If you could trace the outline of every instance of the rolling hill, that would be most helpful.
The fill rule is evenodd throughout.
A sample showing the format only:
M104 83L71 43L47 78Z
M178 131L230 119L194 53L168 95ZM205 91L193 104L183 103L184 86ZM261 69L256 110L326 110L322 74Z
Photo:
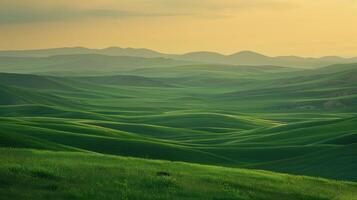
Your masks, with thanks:
M208 166L174 162L170 162L128 158L85 153L57 153L44 151L0 149L0 157L2 161L0 168L1 182L0 193L3 199L113 199L180 199L184 198L205 199L225 199L260 200L279 199L284 200L301 199L314 200L331 199L352 200L356 199L356 184L348 182L340 182L321 179L273 173L264 171L247 170ZM21 190L22 192L14 193L13 190Z
M2 162L0 171L0 195L6 199L20 198L53 199L85 199L91 196L101 199L121 196L125 199L143 199L143 194L134 192L142 188L147 194L146 199L165 199L186 194L187 199L205 199L209 196L218 199L312 199L353 199L357 191L354 183L357 179L356 166L357 122L356 105L357 64L341 64L313 69L295 69L269 65L259 66L188 63L165 58L139 58L84 54L43 57L0 58L0 71L8 73L0 73L0 155ZM93 188L102 188L97 195L93 194ZM22 188L27 192L17 192Z

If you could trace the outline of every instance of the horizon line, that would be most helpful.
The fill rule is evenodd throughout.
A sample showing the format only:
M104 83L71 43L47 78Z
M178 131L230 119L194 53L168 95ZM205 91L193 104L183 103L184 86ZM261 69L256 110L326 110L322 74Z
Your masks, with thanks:
M352 59L357 58L357 54L356 56L340 56L336 55L314 56L304 56L291 54L289 55L270 55L253 50L239 50L232 53L223 53L218 51L210 50L196 50L181 52L172 53L168 53L161 51L149 48L141 47L129 47L111 46L100 48L93 48L82 46L62 46L58 47L35 48L29 49L31 48L21 49L0 49L0 52L6 52L27 51L35 51L61 49L72 49L79 48L77 49L98 50L104 50L112 48L124 49L145 50L151 51L162 54L169 55L185 55L195 53L211 53L218 54L224 56L230 56L241 53L247 52L273 58L280 57L296 57L308 59L311 58L319 59L323 58L334 57L346 59Z

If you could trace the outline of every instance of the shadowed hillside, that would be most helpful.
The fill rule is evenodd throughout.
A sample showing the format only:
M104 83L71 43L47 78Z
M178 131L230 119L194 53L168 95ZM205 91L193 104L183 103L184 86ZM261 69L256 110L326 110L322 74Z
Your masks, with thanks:
M87 54L45 57L0 58L0 70L6 72L20 70L23 74L9 73L0 73L0 144L4 164L0 164L0 175L6 178L0 182L0 193L5 199L22 198L62 198L66 196L84 200L93 188L104 187L101 198L120 195L135 198L142 195L132 191L140 188L154 195L144 196L148 199L166 198L184 193L196 199L206 199L203 189L208 195L231 199L326 199L353 199L356 190L353 184L344 181L357 181L356 166L357 122L356 118L357 76L356 64L344 64L306 70L274 66L257 66L187 63L170 59L122 57ZM275 172L341 180L340 182L318 178L311 178L277 174ZM10 192L9 187L16 191L21 187L26 188L27 194ZM107 176L116 177L126 181L108 182ZM79 182L71 181L72 174L78 174ZM105 185L119 184L117 190ZM141 185L134 180L138 179L148 184ZM124 195L121 187L127 187L128 191ZM119 156L140 158L140 160L124 158ZM254 170L269 170L274 172L260 172ZM75 192L67 188L76 188ZM1 59L8 61L1 64ZM200 184L196 188L191 185Z

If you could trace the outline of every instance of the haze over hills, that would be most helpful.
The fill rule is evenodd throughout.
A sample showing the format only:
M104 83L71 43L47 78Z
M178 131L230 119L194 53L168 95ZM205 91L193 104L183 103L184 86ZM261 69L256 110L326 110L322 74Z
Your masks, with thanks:
M357 62L357 57L349 58L334 56L329 56L317 58L292 56L278 56L274 57L268 56L251 51L243 51L230 55L225 55L214 52L193 52L180 55L181 54L168 54L162 53L148 49L140 48L141 49L129 48L111 47L103 49L92 49L80 47L75 47L71 48L57 48L53 49L31 50L7 51L0 51L0 57L43 57L59 55L78 54L98 54L112 56L124 56L150 58L167 58L179 60L200 62L203 63L209 63L239 65L270 65L303 68L312 68L325 66L334 64L347 63L352 63Z
M81 47L66 47L62 48L43 49L33 50L26 50L4 51L0 51L0 56L29 57L42 57L59 55L80 54L99 54L113 56L123 56L142 57L146 58L165 57L164 54L152 50L146 49L124 48L116 47L112 47L101 49L92 49Z
M0 200L357 200L357 26L353 26L357 20L357 0L130 0L61 0L57 1L31 0L0 0Z
M155 58L133 57L129 56L113 56L97 54L66 54L62 55L55 55L47 57L0 57L0 72L17 73L28 73L45 74L80 75L117 74L120 72L127 70L131 70L139 68L156 67L166 67L190 64L194 62L176 60L168 58L163 58L159 57Z
M278 59L247 51L228 56L209 52L199 52L182 55L169 55L157 57L152 52L111 48L98 53L88 49L64 49L40 50L32 53L8 54L0 58L0 175L0 195L6 199L61 199L69 197L76 199L90 199L91 193L101 187L99 199L116 199L118 195L124 195L125 199L170 199L184 195L198 199L215 199L269 200L283 199L292 200L324 200L331 199L350 200L355 198L357 193L357 165L357 64L339 64L306 69L268 65ZM258 66L223 64L229 62L250 63ZM329 63L340 58L327 57ZM152 196L137 193L144 190ZM302 58L288 58L300 62Z

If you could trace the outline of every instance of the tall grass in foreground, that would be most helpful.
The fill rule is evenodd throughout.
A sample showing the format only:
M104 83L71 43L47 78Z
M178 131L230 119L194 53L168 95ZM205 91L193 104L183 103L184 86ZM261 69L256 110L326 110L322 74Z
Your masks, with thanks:
M116 199L227 199L250 200L325 200L329 199L348 200L357 199L357 185L352 183L305 177L280 174L263 171L236 169L191 164L178 162L158 161L128 158L113 156L105 156L100 154L80 153L59 153L44 151L5 149L0 149L1 162L0 169L0 193L1 199Z

